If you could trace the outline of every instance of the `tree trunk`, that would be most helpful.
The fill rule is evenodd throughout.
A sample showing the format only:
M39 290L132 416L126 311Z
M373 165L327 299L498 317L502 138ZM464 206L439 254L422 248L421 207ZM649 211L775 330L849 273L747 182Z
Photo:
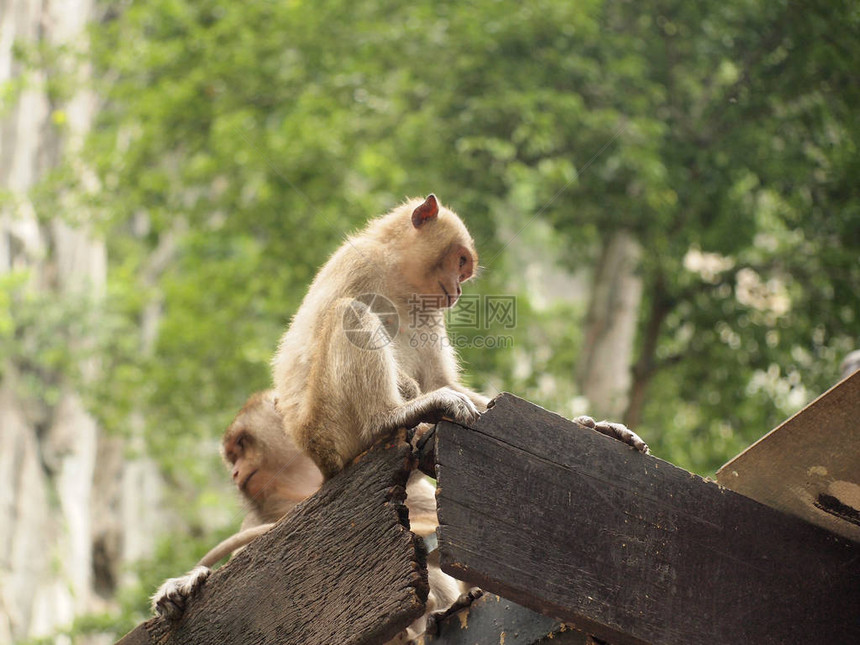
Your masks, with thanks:
M650 294L650 306L641 344L639 356L632 370L633 380L630 390L629 402L622 421L629 427L634 428L640 424L644 408L647 391L651 381L658 368L656 359L657 347L663 324L674 306L673 300L668 296L662 275L658 275Z
M151 516L129 508L128 491L133 489L139 501L140 486L122 485L135 470L127 468L121 439L106 437L74 388L58 374L38 374L60 390L55 404L45 404L43 388L34 386L32 368L15 353L0 360L0 630L0 643L40 637L50 638L83 613L110 609L123 555L128 552L127 537L153 521ZM49 99L44 69L23 69L12 54L14 44L53 46L85 42L84 26L93 16L93 0L7 0L0 3L0 86L26 73L28 80L16 103L0 116L0 188L12 196L0 205L0 275L19 274L24 278L24 295L59 303L86 300L97 303L104 293L107 275L105 242L94 235L86 223L72 227L60 212L48 223L38 217L28 192L69 152L78 151L96 110L94 95L82 88L60 106ZM77 366L87 379L95 376L99 366L89 363ZM87 337L65 337L57 343L85 346ZM85 213L72 206L75 221L86 221ZM80 642L104 642L107 637L76 640ZM150 549L138 546L136 556ZM33 330L18 328L24 336ZM142 466L152 475L152 466Z
M626 407L631 380L630 367L632 360L638 314L642 291L642 282L637 273L641 249L635 239L628 231L615 232L604 244L596 272L587 316L583 348L577 371L577 385L589 403L588 415L619 419Z

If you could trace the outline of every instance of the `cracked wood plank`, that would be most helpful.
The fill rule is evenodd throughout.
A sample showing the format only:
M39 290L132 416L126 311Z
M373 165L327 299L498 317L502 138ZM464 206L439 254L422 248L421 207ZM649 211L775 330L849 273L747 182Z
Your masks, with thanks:
M504 393L471 430L445 422L437 426L436 447L440 547L443 571L617 645L628 643L817 643L860 642L860 584L860 549L857 544L765 506L513 396Z
M401 432L395 440L372 448L323 487L211 576L175 624L156 617L139 626L120 641L120 645L198 645L220 643L265 645L279 643L371 645L391 639L423 613L428 591L425 550L422 542L408 530L404 483L415 461Z
M850 375L726 464L716 474L717 481L728 488L771 507L796 516L860 543L860 370Z

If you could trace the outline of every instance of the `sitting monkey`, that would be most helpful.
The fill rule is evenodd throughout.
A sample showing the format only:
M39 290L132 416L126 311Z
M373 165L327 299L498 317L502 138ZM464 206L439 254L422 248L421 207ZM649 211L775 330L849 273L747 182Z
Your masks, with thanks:
M470 279L478 268L478 257L473 239L461 219L431 196L410 200L384 215L370 221L362 231L348 238L319 271L280 343L273 361L273 380L286 434L315 461L326 478L332 477L378 437L398 429L447 418L470 428L485 409L489 399L464 387L460 382L458 360L445 331L445 310L455 305L462 292L461 283ZM602 423L592 427L643 450L646 444L623 425Z
M281 420L275 409L272 390L252 394L223 434L222 442L222 456L248 510L240 532L224 540L208 552L188 574L165 581L152 597L153 612L173 620L182 615L187 600L210 574L213 565L271 528L275 522L306 498L318 490L322 482L321 474L312 461L283 434Z
M349 238L318 272L281 342L273 361L273 378L286 433L314 460L327 479L335 474L380 436L402 427L411 428L422 422L434 423L445 417L466 426L473 425L488 399L460 385L458 361L446 335L444 311L455 304L462 292L461 284L472 277L479 263L473 240L460 218L430 195L424 200L411 200L383 216L370 221L363 231Z
M460 384L458 359L446 335L444 312L457 302L462 292L461 284L471 278L479 265L474 243L461 219L430 195L424 200L411 200L369 223L362 232L348 239L320 270L279 345L272 364L278 411L286 435L315 462L327 480L381 436L403 427L409 428L446 418L465 426L473 426L489 400ZM593 423L592 427L643 450L648 449L640 438L620 424ZM158 597L158 607L176 585ZM253 480L237 475L245 486ZM209 574L198 567L199 571L198 578ZM188 587L178 588L187 596Z
M214 564L271 528L274 523L304 499L317 491L322 482L322 475L310 459L298 450L282 431L282 421L275 408L273 391L269 390L252 395L227 429L222 439L222 454L248 510L240 532L223 541L207 553L186 576L166 580L153 597L153 611L171 620L180 617L189 598L208 577ZM431 613L444 611L459 600L465 589L462 584L440 570L437 553L432 553L428 559L428 577L430 586L425 615L419 618L391 643L407 642L424 632L428 617ZM406 488L411 530L423 538L434 533L438 523L435 506L435 487L417 470L410 475Z

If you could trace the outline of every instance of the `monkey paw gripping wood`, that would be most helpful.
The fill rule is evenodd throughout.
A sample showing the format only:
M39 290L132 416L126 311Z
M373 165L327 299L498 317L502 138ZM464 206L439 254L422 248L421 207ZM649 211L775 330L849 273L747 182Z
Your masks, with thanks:
M408 530L405 485L414 464L412 451L402 432L377 444L324 485L319 492L297 506L294 511L209 577L177 621L154 617L122 638L121 645L155 644L254 643L341 643L346 644L381 643L393 638L423 613L428 593L426 550L422 540Z

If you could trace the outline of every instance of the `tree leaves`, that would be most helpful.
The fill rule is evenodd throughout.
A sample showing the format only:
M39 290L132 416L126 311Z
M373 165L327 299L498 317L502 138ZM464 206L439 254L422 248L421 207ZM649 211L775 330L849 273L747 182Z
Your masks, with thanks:
M850 55L857 49L858 15L848 7L734 1L708 10L679 2L494 3L255 3L247 6L164 0L125 8L92 31L92 49L105 105L86 157L107 190L93 200L109 215L113 290L133 317L154 297L164 311L152 360L141 374L154 434L217 435L252 385L268 382L266 358L318 267L348 231L407 196L434 191L466 217L489 269L476 288L485 293L507 291L536 259L505 260L515 239L540 240L547 222L556 228L564 262L574 271L592 259L597 242L621 228L633 231L646 251L640 270L646 285L639 336L649 329L649 311L662 311L654 355L644 357L653 379L640 429L657 453L704 473L786 416L802 396L777 397L760 383L781 381L808 398L834 381L839 355L858 335L860 202L856 187L858 122L851 106L858 89ZM580 306L532 310L523 292L515 353L462 350L476 382L527 390L552 408L570 405ZM142 289L133 272L179 222L185 222L177 256L154 283ZM684 268L691 250L727 263L711 273ZM784 302L780 310L762 308L750 295L752 275L755 288ZM512 376L521 361L532 363L524 381ZM147 232L134 231L143 217Z

